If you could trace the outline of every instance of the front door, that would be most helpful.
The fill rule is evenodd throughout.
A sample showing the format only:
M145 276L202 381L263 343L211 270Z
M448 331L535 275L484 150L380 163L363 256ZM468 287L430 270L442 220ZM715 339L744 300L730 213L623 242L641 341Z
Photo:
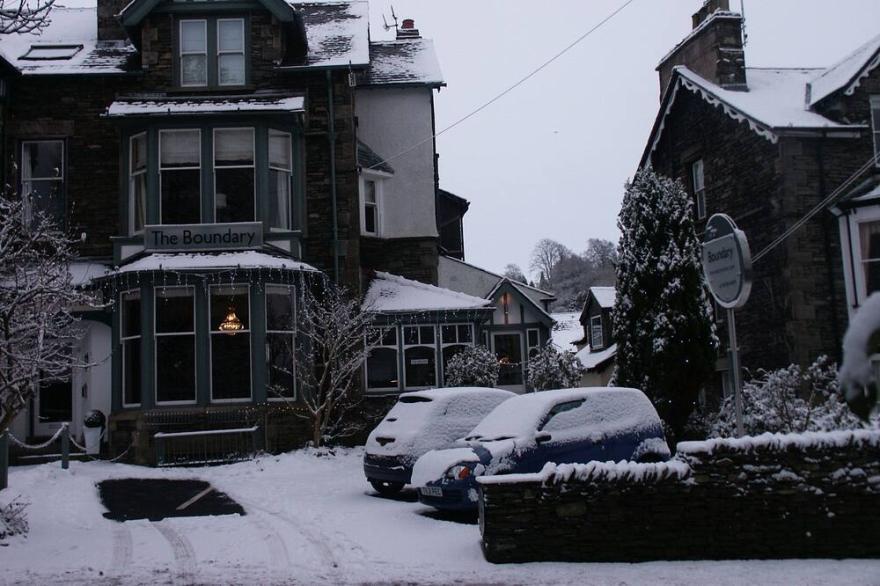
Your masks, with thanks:
M73 403L71 379L67 377L67 379L44 383L36 395L34 403L34 435L38 437L51 436L65 422L70 422L72 418Z
M524 370L523 342L521 333L494 333L493 338L494 350L500 366L499 372L498 387L504 389L519 392L525 391Z

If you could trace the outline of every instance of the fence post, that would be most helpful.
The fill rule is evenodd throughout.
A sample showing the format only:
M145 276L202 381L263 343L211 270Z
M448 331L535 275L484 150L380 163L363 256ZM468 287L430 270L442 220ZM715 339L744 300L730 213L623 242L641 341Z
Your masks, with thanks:
M0 434L0 491L8 487L8 432L4 432Z
M68 423L62 423L61 441L62 457L62 469L69 469L70 446L69 429Z
M258 451L265 449L261 444L262 436L260 432L261 431L259 426L255 424L255 428L252 434L252 456L256 455Z

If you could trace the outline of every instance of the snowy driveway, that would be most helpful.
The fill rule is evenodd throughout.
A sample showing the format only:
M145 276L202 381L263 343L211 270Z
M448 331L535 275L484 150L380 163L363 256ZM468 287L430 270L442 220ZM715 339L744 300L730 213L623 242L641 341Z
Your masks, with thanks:
M305 451L221 467L163 470L102 463L71 463L70 471L62 471L58 463L11 469L9 489L0 492L0 504L20 494L29 497L30 536L0 548L0 584L330 584L399 583L433 584L828 584L880 584L880 560L748 562L667 562L640 564L573 564L551 563L493 566L481 557L478 526L434 519L423 514L429 510L415 502L386 500L376 496L361 475L362 450L345 450L328 457ZM147 478L204 479L240 503L248 513L244 516L169 518L159 522L137 520L120 523L105 519L95 483L107 478Z

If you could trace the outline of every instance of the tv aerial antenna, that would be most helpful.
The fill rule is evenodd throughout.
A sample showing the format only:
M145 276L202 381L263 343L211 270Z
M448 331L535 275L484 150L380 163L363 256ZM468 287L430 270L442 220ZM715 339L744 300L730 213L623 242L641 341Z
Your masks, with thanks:
M393 28L396 32L398 29L398 19L395 13L393 5L391 5L391 17L394 23L393 25L389 25L383 12L383 18L384 30L387 31L391 30Z
M740 0L742 21L743 46L746 46L748 39L748 34L746 26L746 15L744 5L744 0Z

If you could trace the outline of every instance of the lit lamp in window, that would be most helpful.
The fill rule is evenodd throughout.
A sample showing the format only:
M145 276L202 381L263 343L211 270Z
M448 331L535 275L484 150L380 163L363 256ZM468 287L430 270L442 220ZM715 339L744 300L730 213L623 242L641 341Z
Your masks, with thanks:
M230 305L224 320L219 324L218 329L223 332L232 335L244 329L244 325L236 314L234 305Z

